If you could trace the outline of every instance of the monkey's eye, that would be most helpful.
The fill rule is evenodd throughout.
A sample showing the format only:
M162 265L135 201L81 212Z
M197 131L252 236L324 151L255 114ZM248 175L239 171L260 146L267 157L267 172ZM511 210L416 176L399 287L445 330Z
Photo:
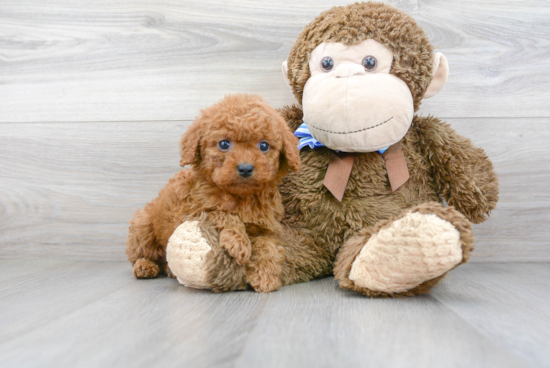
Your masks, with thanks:
M259 149L264 153L269 151L270 147L269 143L265 141L261 141L258 145Z
M323 70L328 72L328 71L332 70L334 66L334 62L332 58L327 56L328 57L324 57L321 62L321 66Z
M225 139L223 140L221 140L218 144L218 148L222 151L227 151L231 148L231 144L229 140Z
M377 65L377 61L375 57L371 56L367 56L363 59L362 64L367 71L371 71L375 69Z

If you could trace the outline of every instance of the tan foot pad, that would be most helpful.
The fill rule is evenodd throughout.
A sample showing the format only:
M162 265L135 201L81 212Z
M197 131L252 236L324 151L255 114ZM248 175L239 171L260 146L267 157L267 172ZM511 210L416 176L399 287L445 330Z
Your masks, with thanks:
M442 275L462 261L462 250L459 231L450 223L433 214L410 213L392 223L389 227L381 230L370 238L352 265L349 277L356 285L371 290L392 293L402 292L412 289L424 282Z
M180 284L194 288L206 289L211 287L208 282L207 257L212 249L203 236L199 225L199 221L186 221L176 228L169 240L167 247L166 254L169 267L172 272L176 277Z

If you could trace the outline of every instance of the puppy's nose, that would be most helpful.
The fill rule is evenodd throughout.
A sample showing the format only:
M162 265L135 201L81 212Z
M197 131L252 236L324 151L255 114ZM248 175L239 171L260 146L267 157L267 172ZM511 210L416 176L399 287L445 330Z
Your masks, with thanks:
M246 178L252 175L253 171L254 171L254 167L252 164L246 163L242 163L237 166L237 170L240 176Z

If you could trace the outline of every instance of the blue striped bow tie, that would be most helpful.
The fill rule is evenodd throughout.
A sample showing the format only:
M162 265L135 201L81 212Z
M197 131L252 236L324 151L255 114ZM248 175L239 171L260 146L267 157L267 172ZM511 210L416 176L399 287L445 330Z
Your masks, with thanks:
M326 146L320 142L313 137L310 132L305 122L303 122L300 126L294 133L295 136L299 138L298 149L300 150L306 146L308 146L312 149ZM384 148L377 151L379 154L383 154L389 147Z

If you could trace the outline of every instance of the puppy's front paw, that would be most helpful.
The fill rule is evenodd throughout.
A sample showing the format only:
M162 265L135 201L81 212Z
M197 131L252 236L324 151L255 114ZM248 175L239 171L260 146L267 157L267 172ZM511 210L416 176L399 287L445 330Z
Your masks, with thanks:
M155 278L158 277L160 270L158 265L152 261L142 258L137 260L134 264L133 269L133 273L136 278L141 279Z
M279 290L281 286L281 282L279 277L275 275L263 275L260 273L256 273L248 275L248 280L250 284L256 292L266 293Z
M220 245L227 250L232 257L236 260L238 264L243 265L247 264L249 262L251 255L251 244L249 239L242 236L229 229L225 229L220 232Z

